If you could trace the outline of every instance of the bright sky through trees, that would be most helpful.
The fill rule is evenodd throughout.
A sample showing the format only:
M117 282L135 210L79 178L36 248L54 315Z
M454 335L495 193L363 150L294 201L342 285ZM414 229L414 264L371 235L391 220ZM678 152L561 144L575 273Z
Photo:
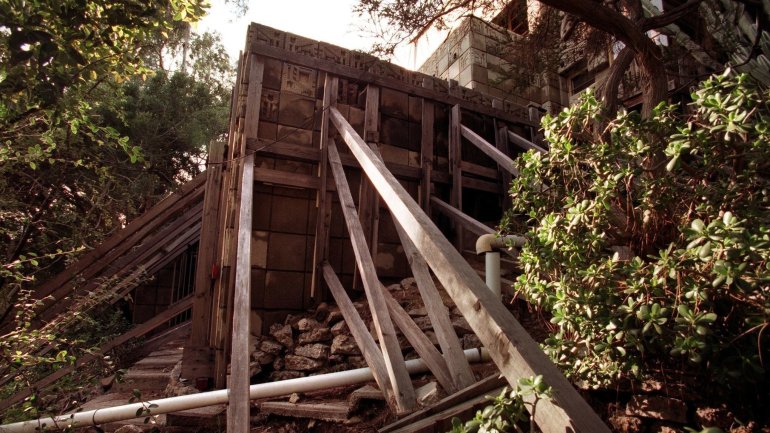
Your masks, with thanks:
M245 16L238 18L231 5L225 4L225 0L213 0L208 14L197 27L197 31L218 31L222 36L222 40L232 60L237 59L238 53L244 47L246 31L250 22L257 22L274 28L347 48L366 51L371 46L373 39L367 30L361 30L368 24L364 19L355 15L352 10L357 0L249 0L249 9ZM407 68L416 69L444 38L444 34L434 33L420 42L416 58L412 46L402 47L392 61Z

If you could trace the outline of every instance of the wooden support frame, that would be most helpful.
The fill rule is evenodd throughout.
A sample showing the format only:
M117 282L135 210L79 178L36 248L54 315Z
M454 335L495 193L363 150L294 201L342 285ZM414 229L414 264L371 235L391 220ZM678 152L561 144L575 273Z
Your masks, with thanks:
M395 399L397 413L407 413L414 410L416 403L416 399L413 386L405 365L404 360L388 310L387 304L376 274L376 269L365 240L364 235L344 172L334 140L330 140L328 144L328 161L337 187L338 195L346 222L357 264L360 272L372 315L373 323L377 334ZM335 107L331 107L329 112L339 114ZM364 144L369 152L373 152L368 145Z
M235 290L233 306L232 350L231 359L231 374L228 386L228 433L248 433L250 429L250 408L249 389L250 382L249 369L250 352L249 341L250 332L251 286L251 250L252 226L254 154L249 154L244 159L244 163L241 186L240 205L237 242L237 251L235 275Z
M506 155L510 155L508 135L508 127L495 119L494 121L495 137L495 147L501 152ZM510 172L499 167L498 168L501 185L501 193L503 197L501 201L502 208L505 210L510 209L511 205L511 200L508 192L511 186L512 176Z
M435 197L431 197L431 203L444 214L454 220L458 224L462 225L473 233L479 236L486 234L494 234L495 230L483 224L445 202L434 196Z
M384 294L388 309L391 317L426 365L436 378L439 384L449 393L455 392L456 388L445 360L440 353L433 345L430 340L398 302L392 296L382 284L381 289Z
M497 163L499 168L506 170L513 175L518 176L518 171L514 166L513 160L487 141L471 130L464 125L460 125L461 135L470 141L474 145Z
M463 182L462 167L461 110L459 104L452 106L450 115L449 136L449 147L448 151L449 161L449 166L452 183L450 202L452 206L458 209L462 209L462 190ZM463 251L463 243L464 231L461 225L454 224L454 246L459 251Z
M365 176L361 176L359 188L359 214L366 241L370 248L371 257L377 257L379 242L379 224L380 212L379 198L368 180ZM364 123L364 136L367 140L368 145L374 150L378 150L379 134L379 111L380 89L373 85L368 85L366 91ZM354 267L353 290L357 289L360 279L358 275L358 269Z
M210 306L212 298L212 268L215 264L216 256L216 247L219 243L219 215L222 181L222 164L224 157L225 143L220 141L211 142L209 152L206 187L205 191L199 247L196 267L193 310L191 318L192 326L189 346L185 346L185 352L182 377L200 377L194 372L191 356L186 352L190 351L203 350L207 346L210 324Z
M482 343L489 351L491 357L501 372L511 384L517 384L519 379L542 374L545 383L552 388L552 399L539 400L532 416L544 433L561 433L572 430L578 433L610 433L609 429L513 316L507 310L500 300L487 287L461 255L455 250L429 218L338 111L332 107L330 118L379 193L416 247L421 253ZM529 397L529 402L533 403L533 397Z
M508 136L509 140L519 147L524 150L534 150L540 153L547 153L547 150L511 131L508 131Z
M319 183L316 202L317 206L317 212L313 256L313 270L310 297L314 299L320 298L321 268L322 263L326 261L328 252L329 230L331 218L331 200L327 190L328 156L327 150L330 138L329 110L336 105L338 90L338 78L327 73L324 81L323 110L321 124L320 153L318 161L318 175Z
M100 347L96 352L87 354L77 359L73 365L64 366L42 379L36 382L31 386L20 391L7 399L0 401L0 411L23 400L32 394L34 390L38 390L52 384L61 378L74 371L81 366L96 359L116 347L123 344L133 338L144 335L162 325L175 316L183 312L192 306L193 299L189 297L171 306L167 310L163 312L146 322L137 326Z
M422 175L420 186L419 199L423 211L430 215L430 198L432 194L432 173L433 169L434 137L435 107L433 102L423 97L421 111L421 153L420 151ZM423 87L433 89L433 81L427 78L423 80Z
M351 333L367 363L380 389L386 397L389 404L393 405L395 401L390 380L382 353L373 338L347 294L335 272L328 262L323 262L322 269L325 281Z
M430 274L429 267L401 226L398 220L393 216L394 223L416 282L435 334L443 353L456 389L462 389L471 385L475 382L475 378L450 320L449 312L443 302Z

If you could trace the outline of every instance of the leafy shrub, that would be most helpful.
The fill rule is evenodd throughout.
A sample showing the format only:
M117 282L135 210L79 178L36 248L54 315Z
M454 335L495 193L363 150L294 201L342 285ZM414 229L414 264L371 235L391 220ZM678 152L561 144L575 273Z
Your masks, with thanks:
M748 399L763 395L762 384L767 382L770 309L770 115L768 92L755 88L746 76L729 72L706 80L691 96L693 101L683 114L681 107L661 103L648 120L632 112L622 112L614 119L604 119L599 102L590 93L577 105L543 121L543 126L550 149L548 154L527 153L516 161L521 174L511 185L513 211L502 223L504 232L525 218L529 240L519 255L523 271L513 287L550 317L551 334L544 344L545 351L574 379L601 386L620 378L641 377L662 369L690 374L709 373L703 377L722 385L721 391L758 391Z

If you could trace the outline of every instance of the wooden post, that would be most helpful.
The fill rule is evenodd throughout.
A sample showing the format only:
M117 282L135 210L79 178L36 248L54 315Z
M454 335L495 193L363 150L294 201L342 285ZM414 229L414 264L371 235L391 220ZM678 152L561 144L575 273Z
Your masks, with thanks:
M503 124L496 119L494 119L495 137L495 147L501 152L506 155L510 155L508 135L508 130L507 126ZM510 208L511 201L508 192L511 186L512 176L510 172L498 166L498 170L501 181L501 192L502 198L501 207L504 211Z
M405 366L404 360L388 310L384 295L381 291L374 264L368 249L352 197L334 141L330 139L328 150L328 158L347 225L356 259L357 265L360 271L372 315L373 322L384 358L396 402L397 412L402 413L407 413L414 410L416 403L414 391L410 378ZM330 112L340 114L333 106ZM373 152L365 143L369 152Z
M191 318L192 325L190 339L184 350L181 378L193 378L209 375L202 372L208 369L208 339L210 324L210 306L212 299L213 280L211 272L216 260L216 248L219 244L219 214L222 180L222 165L225 147L224 142L215 141L210 144L202 220L195 278L194 301Z
M321 299L320 287L322 270L321 265L326 260L328 251L328 234L331 216L331 201L328 196L327 189L328 156L327 149L330 137L329 110L336 105L338 90L338 78L327 73L324 82L323 109L321 125L320 150L320 159L318 165L318 171L319 185L316 202L317 212L313 256L313 271L310 297L316 300Z
M396 218L394 216L393 220L406 255L409 262L421 296L438 341L444 355L454 383L457 390L470 386L475 382L475 378L452 325L448 311L442 300L430 274L429 267L405 232Z
M234 312L233 317L231 366L231 374L228 386L229 391L228 400L228 433L248 433L250 429L250 410L249 387L250 383L249 368L250 355L249 338L250 334L251 286L251 252L252 224L254 155L250 154L245 157L242 177L237 242L237 252L235 274L235 291L233 307Z
M379 197L374 191L368 179L361 172L361 177L359 189L359 214L366 241L370 248L370 253L373 258L377 257L378 243L378 230L380 213L379 210ZM373 85L367 85L366 96L364 124L364 135L369 146L374 150L378 149L379 135L379 103L380 89ZM353 285L353 289L356 289L360 281L357 268L354 268Z
M423 211L430 216L430 199L432 192L432 176L434 145L434 133L435 107L433 102L425 98L422 99L421 148L421 162L422 176L419 193L419 200ZM423 87L433 89L433 81L429 78L423 78Z
M449 147L449 165L452 184L450 202L453 207L462 210L462 153L461 124L461 111L459 105L453 105L450 116ZM454 246L461 254L463 250L463 240L464 232L462 226L454 224L455 231Z
M553 399L538 400L533 416L541 430L546 433L562 433L573 430L577 433L610 433L607 427L525 330L507 310L500 300L487 287L470 266L445 238L441 232L380 160L363 141L337 110L331 109L331 119L385 202L440 281L484 346L501 372L511 384L517 384L519 379L541 374L546 384L552 387Z

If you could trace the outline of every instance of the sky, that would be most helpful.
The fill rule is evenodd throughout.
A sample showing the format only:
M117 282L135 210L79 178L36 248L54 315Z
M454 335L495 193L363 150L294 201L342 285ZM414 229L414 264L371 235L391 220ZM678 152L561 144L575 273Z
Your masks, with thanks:
M368 50L375 40L360 29L368 23L352 12L356 0L250 0L247 13L242 17L237 17L231 5L225 4L225 0L212 0L209 13L196 27L198 32L219 32L231 59L237 59L239 51L244 48L246 31L250 22L255 22L312 39L323 41L349 49ZM401 66L415 70L445 38L445 33L434 32L418 44L417 53L412 45L401 47L391 61Z

